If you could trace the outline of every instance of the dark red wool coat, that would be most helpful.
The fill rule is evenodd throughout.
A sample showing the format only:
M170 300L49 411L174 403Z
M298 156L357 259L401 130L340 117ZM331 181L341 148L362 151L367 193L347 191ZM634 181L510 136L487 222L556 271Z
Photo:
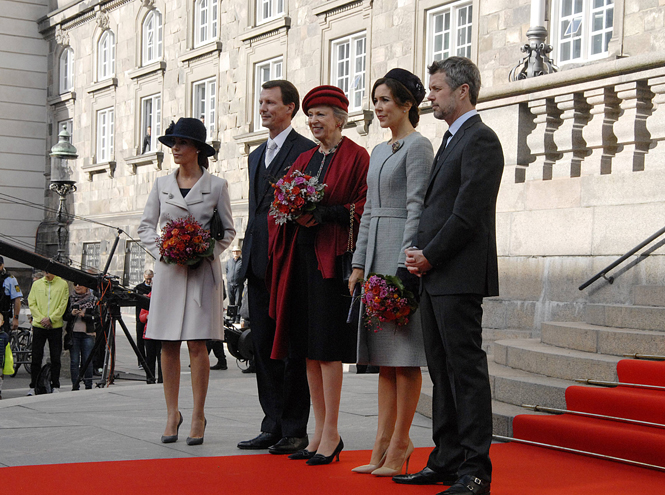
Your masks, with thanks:
M295 239L300 226L294 222L288 222L283 225L276 225L273 219L269 217L269 260L266 281L271 292L269 314L276 322L276 332L271 358L282 359L288 355L288 324L290 311L298 311L298 301L293 301L291 286L294 265L295 247ZM365 149L347 138L344 138L332 159L322 181L327 185L321 205L344 205L349 211L351 204L355 204L354 225L354 247L357 236L360 219L363 213L367 190L366 178L369 165L369 155ZM330 223L319 226L315 241L315 250L318 262L318 267L324 278L335 278L335 258L347 251L349 225ZM301 154L287 173L287 176L296 170L304 171L318 147Z

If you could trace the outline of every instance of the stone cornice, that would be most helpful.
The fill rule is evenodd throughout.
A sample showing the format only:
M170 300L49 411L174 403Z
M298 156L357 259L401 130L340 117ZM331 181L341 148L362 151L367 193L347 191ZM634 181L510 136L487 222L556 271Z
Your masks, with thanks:
M269 35L276 34L281 30L288 30L291 25L291 18L288 16L283 16L247 30L246 32L239 36L240 40L246 43L250 43L257 40L265 38Z
M56 105L70 101L74 101L76 98L76 93L72 91L64 93L48 98L47 101L47 105Z
M371 0L333 0L329 1L326 1L312 9L313 14L318 16L323 15L332 15L349 10L367 3L371 6L372 2Z
M117 78L113 77L101 81L94 84L87 88L87 92L92 93L100 91L109 88L113 87L117 87L118 83Z
M92 176L95 174L107 172L109 178L113 178L116 167L116 163L113 159L109 161L100 163L95 163L87 165L82 165L81 169L88 175L88 180L92 182Z
M241 154L246 157L249 153L249 150L252 145L257 145L268 139L269 135L269 131L266 129L258 131L249 133L241 134L234 136L233 138L239 145Z
M188 64L196 60L222 51L222 41L215 41L188 51L187 53L183 55L178 58L178 62L182 64Z
M163 73L165 70L167 65L165 61L161 61L155 62L143 67L131 71L127 74L133 80L141 78L161 71Z
M130 157L124 159L125 163L131 167L131 174L135 176L138 166L153 165L155 170L162 170L162 166L164 155L164 153L160 151L153 151L141 155Z

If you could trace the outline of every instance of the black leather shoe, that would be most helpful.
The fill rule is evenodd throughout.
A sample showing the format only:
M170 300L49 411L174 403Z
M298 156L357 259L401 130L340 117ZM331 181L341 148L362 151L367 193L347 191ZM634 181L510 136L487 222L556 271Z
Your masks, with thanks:
M308 436L302 437L283 437L276 443L269 448L269 453L277 455L288 454L293 454L297 452L306 448L308 444Z
M288 459L295 460L308 460L312 458L317 453L315 452L311 452L306 449L302 449L288 456Z
M242 441L237 444L237 448L245 450L257 450L266 449L273 445L280 440L280 436L272 433L263 432L256 437L250 440Z
M402 484L421 485L438 484L440 483L448 486L452 485L457 481L458 477L456 473L441 474L436 472L428 467L426 467L417 473L393 476L392 480L397 483Z
M465 475L461 477L449 488L437 495L467 495L471 494L476 495L490 495L490 483L474 476L469 475Z
M211 370L227 370L228 368L227 363L225 362L218 361L215 365L210 367Z

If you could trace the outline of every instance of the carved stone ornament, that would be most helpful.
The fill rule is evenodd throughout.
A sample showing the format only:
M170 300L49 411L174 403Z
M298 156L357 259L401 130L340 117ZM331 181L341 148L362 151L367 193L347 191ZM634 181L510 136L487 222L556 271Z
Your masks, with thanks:
M68 46L69 44L69 33L63 30L61 25L57 25L56 27L55 34L55 40L59 45L64 46Z
M155 4L155 0L142 0L142 4L145 8L150 9L152 9L153 8Z
M105 30L109 28L109 16L107 12L100 10L96 12L96 22L100 29Z

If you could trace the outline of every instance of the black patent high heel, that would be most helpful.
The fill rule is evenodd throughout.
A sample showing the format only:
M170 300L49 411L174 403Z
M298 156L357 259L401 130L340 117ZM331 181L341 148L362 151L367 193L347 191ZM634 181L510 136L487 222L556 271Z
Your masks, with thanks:
M339 456L344 447L343 439L340 436L340 440L334 451L330 456L325 456L322 454L317 453L310 459L305 463L308 465L321 465L333 463L332 462L335 457L339 462Z
M207 425L207 419L204 419L204 433L202 437L190 437L188 436L186 440L186 444L192 446L196 445L200 445L202 444L204 440L205 428Z
M183 417L180 411L179 413L180 417L179 422L177 426L176 434L174 435L162 435L161 438L161 442L164 443L173 443L177 441L178 439L178 433L180 425L183 423Z

